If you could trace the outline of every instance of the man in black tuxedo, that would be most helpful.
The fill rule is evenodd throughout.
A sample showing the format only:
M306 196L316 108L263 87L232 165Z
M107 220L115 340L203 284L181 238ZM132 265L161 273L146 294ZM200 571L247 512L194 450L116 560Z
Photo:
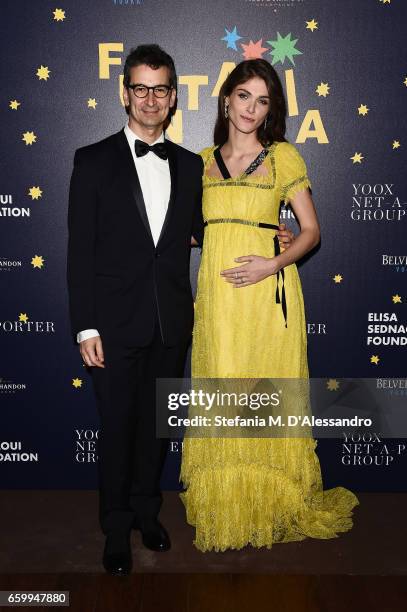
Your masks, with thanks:
M98 404L101 427L99 450L100 523L106 539L103 561L107 572L119 575L129 573L132 565L130 542L131 528L141 529L144 546L153 550L164 551L170 548L169 536L157 518L161 503L159 482L169 440L157 439L155 431L155 379L161 377L182 377L193 324L193 303L189 272L191 235L201 244L203 233L201 205L203 163L199 156L165 139L163 131L175 109L177 80L173 60L158 45L142 45L131 51L125 62L123 98L130 119L123 130L101 141L76 151L70 189L69 207L68 282L72 326L85 364L90 367Z

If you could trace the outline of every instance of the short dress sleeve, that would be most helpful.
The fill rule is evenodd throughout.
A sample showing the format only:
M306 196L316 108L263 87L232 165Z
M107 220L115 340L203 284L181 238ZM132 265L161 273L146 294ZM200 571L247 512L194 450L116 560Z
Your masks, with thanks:
M210 147L206 147L203 149L198 153L201 157L203 161L204 165L204 175L206 170L207 166L212 154L215 147L213 146L208 146Z
M293 197L297 193L311 187L311 184L307 173L307 169L304 160L294 145L287 142L282 142L277 145L276 152L276 157L277 175L280 188L280 200L287 204Z

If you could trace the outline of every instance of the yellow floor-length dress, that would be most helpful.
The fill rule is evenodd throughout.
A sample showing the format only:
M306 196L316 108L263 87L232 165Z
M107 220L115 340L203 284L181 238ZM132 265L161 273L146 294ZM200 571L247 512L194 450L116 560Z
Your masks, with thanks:
M203 216L206 221L217 219L216 223L209 223L206 228L198 279L192 352L192 378L308 378L307 344L303 297L296 264L285 267L284 286L287 306L285 319L281 301L276 302L276 287L282 293L282 276L273 275L258 283L237 290L220 276L219 271L237 266L233 258L253 254L268 257L275 256L275 231L238 222L218 222L223 219L268 223L278 225L280 201L288 202L295 193L310 186L304 161L294 145L284 142L272 144L261 167L251 174L225 179L208 175L208 170L214 163L214 146L201 151L204 162L203 189ZM186 509L187 521L196 528L195 546L201 551L239 549L247 545L271 547L273 543L301 540L307 537L331 538L352 528L352 508L359 503L353 492L341 487L323 491L319 460L315 452L316 442L313 438L197 438L185 436L180 477L186 490L180 495Z

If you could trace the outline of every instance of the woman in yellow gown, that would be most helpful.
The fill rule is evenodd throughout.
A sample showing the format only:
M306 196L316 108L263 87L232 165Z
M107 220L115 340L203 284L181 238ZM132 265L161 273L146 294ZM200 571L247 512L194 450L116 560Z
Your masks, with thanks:
M319 226L309 189L310 185L305 164L297 149L284 139L286 109L282 87L276 72L268 62L259 59L244 61L231 72L220 90L218 117L215 129L215 146L204 149L201 153L204 163L203 184L203 214L206 225L196 298L192 353L192 378L283 378L308 379L306 328L301 284L295 262L319 242ZM292 438L198 438L186 435L184 444L180 477L186 489L181 495L186 511L188 523L196 527L195 545L200 551L238 549L247 545L271 547L273 543L301 540L307 537L330 538L350 529L352 509L359 502L353 493L341 487L323 491L319 461L315 452L316 442L312 437ZM300 223L301 231L291 247L280 253L277 234L281 201L290 202Z

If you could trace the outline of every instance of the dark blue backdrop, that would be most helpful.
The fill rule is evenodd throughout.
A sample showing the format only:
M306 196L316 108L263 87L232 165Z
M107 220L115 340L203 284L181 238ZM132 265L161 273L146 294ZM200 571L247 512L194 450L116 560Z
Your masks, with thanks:
M144 42L159 42L175 59L180 79L178 113L169 135L195 152L210 144L217 102L215 88L224 62L237 63L246 57L260 55L274 63L289 97L288 139L297 145L307 163L322 229L322 246L300 266L308 326L310 371L314 377L401 377L406 375L406 333L368 334L369 313L395 313L400 325L406 325L406 264L407 184L405 170L406 128L403 119L407 96L407 68L405 40L406 3L369 0L330 2L323 0L223 0L211 4L196 0L84 1L64 0L57 11L54 2L21 0L17 3L3 0L0 11L5 30L0 42L3 72L0 110L2 130L0 206L0 389L1 413L0 450L0 486L4 488L83 488L96 486L96 436L98 420L89 377L70 338L65 273L67 195L74 150L122 128L126 119L118 89L125 55L131 47ZM396 440L389 441L390 465L363 465L366 449L353 453L362 457L362 465L348 465L342 440L321 441L318 447L326 485L343 484L357 490L403 490L406 454L394 452ZM164 487L176 488L180 447L174 444L164 475ZM191 274L194 285L199 261L199 252L193 252ZM383 452L382 443L376 443L372 452L379 457ZM198 89L192 75L200 76ZM295 220L288 217L288 223L295 228ZM368 336L379 338L369 345ZM301 137L308 124L309 133Z

